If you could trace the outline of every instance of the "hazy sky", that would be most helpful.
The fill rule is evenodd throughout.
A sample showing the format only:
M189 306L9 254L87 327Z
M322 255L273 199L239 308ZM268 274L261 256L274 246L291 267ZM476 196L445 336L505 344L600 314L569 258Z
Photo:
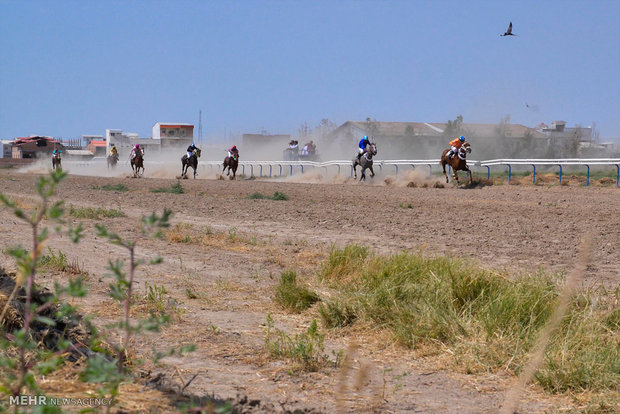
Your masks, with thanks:
M73 139L83 134L104 134L105 128L118 128L150 138L152 125L157 121L194 123L198 133L198 112L203 111L203 136L212 138L247 132L295 133L303 121L314 127L325 117L338 124L370 117L382 121L444 122L461 114L466 122L495 123L508 114L512 122L530 126L559 119L586 126L595 122L603 138L620 137L620 0L556 1L174 1L0 1L0 139L37 134ZM512 19L517 37L500 37Z

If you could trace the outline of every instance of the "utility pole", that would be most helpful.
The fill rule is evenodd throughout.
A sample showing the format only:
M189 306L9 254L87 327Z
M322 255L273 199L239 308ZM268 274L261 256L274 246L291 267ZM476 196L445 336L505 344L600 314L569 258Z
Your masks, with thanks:
M202 147L202 145L202 110L200 110L199 113L199 142Z

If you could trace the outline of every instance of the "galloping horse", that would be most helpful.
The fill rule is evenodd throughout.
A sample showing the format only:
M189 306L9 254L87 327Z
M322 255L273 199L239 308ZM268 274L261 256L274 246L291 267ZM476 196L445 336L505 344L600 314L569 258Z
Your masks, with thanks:
M196 178L196 174L198 162L198 159L201 155L201 149L196 148L188 159L187 154L184 154L181 160L182 162L182 177L186 178L187 171L189 167L192 167L194 171L194 179Z
M371 173L371 177L374 177L374 171L372 167L373 163L373 156L377 154L377 149L375 143L369 143L365 151L358 161L357 155L353 160L353 164L354 178L357 178L356 166L360 164L361 170L361 174L360 181L365 180L365 170L369 169Z
M131 161L131 166L134 173L134 177L138 177L142 175L144 172L143 155L141 154L137 154ZM140 170L141 168L142 172L140 174Z
M467 153L471 153L471 148L470 144L466 142L459 149L456 155L449 159L446 155L449 149L444 150L440 161L440 165L442 165L443 169L444 177L445 175L447 184L449 180L446 170L446 164L450 165L453 170L453 176L456 181L458 186L459 180L457 173L458 170L467 171L469 174L469 184L473 183L472 182L472 173L468 167L467 168L466 157Z
M52 164L53 170L59 169L60 170L62 169L61 164L61 158L59 154L54 154L54 156L52 158Z
M237 154L233 154L232 157L226 156L223 163L223 167L222 174L226 169L228 167L227 175L228 177L230 172L232 169L233 174L234 175L229 178L232 179L230 180L235 179L236 173L236 171L238 167L239 155Z
M117 163L119 159L118 154L111 154L107 156L107 165L108 169L111 168L115 168Z

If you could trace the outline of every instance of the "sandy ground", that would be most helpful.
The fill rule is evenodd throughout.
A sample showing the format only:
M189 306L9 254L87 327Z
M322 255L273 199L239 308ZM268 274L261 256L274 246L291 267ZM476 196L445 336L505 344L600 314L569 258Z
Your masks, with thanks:
M74 206L114 208L124 211L129 217L102 219L109 227L126 235L131 234L142 215L168 208L174 211L172 223L192 225L192 230L215 233L212 244L202 245L144 239L137 250L141 259L162 255L165 261L158 266L145 265L138 270L137 288L143 294L145 283L164 287L182 310L182 316L159 336L148 336L133 345L146 356L151 350L195 342L199 349L188 357L167 360L167 366L154 369L187 377L199 374L186 391L196 394L214 394L226 398L240 394L288 408L304 407L329 412L440 412L463 413L496 412L511 378L508 374L466 375L437 364L437 357L426 359L391 343L384 334L367 338L348 331L327 332L327 350L344 350L353 357L350 369L326 369L316 373L290 373L289 362L269 360L264 350L266 316L271 313L278 327L294 334L305 328L317 313L312 310L301 315L290 315L273 304L274 288L283 269L295 269L321 292L313 277L332 244L360 243L382 253L424 249L426 254L448 254L475 258L485 267L519 273L544 269L561 272L571 270L581 235L591 231L595 237L592 262L582 283L619 286L620 189L605 187L489 186L476 189L406 187L407 181L393 180L389 186L380 178L373 183L360 184L344 178L329 178L330 184L302 183L303 177L274 180L182 180L186 194L151 193L149 189L169 187L177 181L166 178L87 177L71 175L63 184L58 195ZM94 220L85 220L86 236L76 247L65 237L54 235L49 246L61 250L90 274L88 281L91 294L81 307L101 325L121 315L105 294L108 282L107 260L127 257L123 251L94 235ZM0 171L0 192L18 198L26 206L33 202L35 175L8 170ZM29 243L27 228L3 208L0 212L0 248ZM523 412L540 412L574 406L567 397L547 396L532 386L523 399ZM253 200L246 197L256 191L269 196L278 190L290 197L287 201ZM103 191L96 186L126 184L130 192ZM5 254L0 263L10 271L15 266ZM42 275L43 284L60 275ZM188 289L198 294L196 298L188 298Z

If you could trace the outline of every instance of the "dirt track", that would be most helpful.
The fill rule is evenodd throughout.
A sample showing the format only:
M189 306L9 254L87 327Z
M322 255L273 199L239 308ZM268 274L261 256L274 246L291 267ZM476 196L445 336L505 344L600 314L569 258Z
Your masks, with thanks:
M496 412L509 377L505 375L468 376L438 369L422 359L415 361L407 351L369 339L358 351L354 371L366 363L369 373L359 392L340 385L355 382L353 376L340 380L335 371L289 376L285 362L267 360L263 352L264 324L267 313L272 314L278 326L292 333L305 328L313 315L291 316L276 308L271 299L281 270L297 268L310 280L332 243L341 246L353 242L370 246L374 251L385 252L424 248L427 255L444 253L473 257L486 267L514 272L537 270L540 266L555 271L571 270L580 236L588 231L595 234L592 264L588 268L585 284L601 282L614 287L620 283L619 245L620 235L620 190L613 188L518 186L491 186L478 189L426 188L360 185L356 183L318 184L253 181L182 180L186 194L151 193L149 189L172 186L176 180L83 177L69 176L58 194L74 206L115 208L123 211L130 217L105 219L106 224L120 232L129 233L142 215L168 208L174 210L173 223L185 223L229 235L209 247L155 240L144 242L137 252L144 257L164 256L165 264L140 268L137 285L143 290L144 283L164 285L185 311L181 321L166 330L162 338L146 339L140 348L146 353L154 345L195 342L199 349L189 357L171 361L189 378L193 373L202 373L187 390L197 394L211 393L233 398L237 393L291 407L313 407L327 412L342 411L421 412ZM80 262L85 270L97 276L90 278L92 296L84 306L100 323L115 318L104 292L108 281L99 281L109 258L124 257L120 249L94 237L90 220L84 220L90 229L84 241L74 248L66 239L55 239L49 244ZM27 202L34 193L34 176L3 170L0 174L0 191ZM0 248L29 241L24 227L4 209L0 211ZM532 388L527 397L526 413L571 404L561 398L548 398ZM328 334L328 349L349 349L353 334L341 337L341 332ZM289 196L288 201L252 200L245 197L257 191L270 196L277 190ZM122 194L93 188L97 185L124 183L131 191ZM190 286L205 295L189 300L183 292ZM13 265L5 255L0 263L11 269Z

